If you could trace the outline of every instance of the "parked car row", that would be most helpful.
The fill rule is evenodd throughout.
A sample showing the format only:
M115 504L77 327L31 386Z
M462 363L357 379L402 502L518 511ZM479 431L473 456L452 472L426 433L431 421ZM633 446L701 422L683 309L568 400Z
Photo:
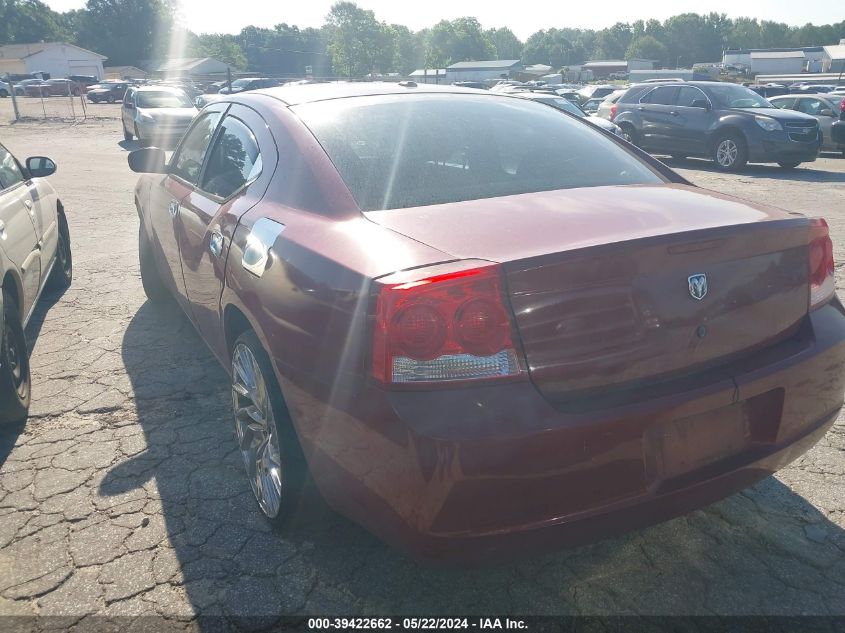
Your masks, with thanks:
M511 94L410 83L330 84L223 95L200 111L170 158L155 146L130 152L129 166L142 174L133 195L139 216L139 260L143 287L151 302L176 301L230 376L235 436L258 510L275 526L295 516L308 472L330 506L384 538L426 558L488 560L500 554L589 541L689 512L751 485L806 452L834 424L845 390L845 311L835 294L833 250L826 222L700 190L639 148L561 111L569 103L537 92ZM745 88L728 84L650 85L619 98L616 118L652 150L671 145L684 155L711 146L721 166L734 166L772 144L784 160L815 157L818 123L806 114L780 110ZM134 116L141 107L149 87L134 92Z
M27 78L13 83L16 96L37 97L62 96L80 96L85 92L87 85L70 78L45 79L33 78ZM0 82L0 97L8 97L11 93L11 88L6 82Z
M829 125L819 120L829 113L818 98L804 105L792 98L781 105L785 107L799 104L795 109L781 109L749 88L727 82L705 81L674 81L657 83L641 83L610 94L597 111L598 115L613 121L621 128L626 139L650 152L669 154L679 159L690 156L709 157L720 169L731 170L741 169L747 162L775 162L785 168L792 168L804 162L814 162L821 147L831 148ZM841 111L840 105L829 99L825 102L831 110ZM818 116L801 111L813 108Z

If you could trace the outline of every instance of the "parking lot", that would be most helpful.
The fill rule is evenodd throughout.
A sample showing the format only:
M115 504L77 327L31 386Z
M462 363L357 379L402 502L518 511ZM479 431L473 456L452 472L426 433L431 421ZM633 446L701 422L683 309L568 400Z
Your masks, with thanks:
M42 154L55 158L60 170L50 179L67 208L74 256L74 283L65 294L43 299L26 332L32 345L33 401L28 425L0 433L0 615L66 615L65 627L93 614L160 615L182 624L200 614L277 616L283 614L397 615L590 614L718 615L739 614L845 615L845 420L841 419L817 447L786 469L741 494L671 522L597 544L480 569L446 569L420 566L313 500L286 534L271 533L254 506L233 437L228 380L182 314L146 303L138 272L137 243L138 222L131 193L137 176L127 169L126 153L136 145L123 141L115 105L88 105L89 109L115 118L68 124L49 122L0 126L1 141L19 157ZM720 174L703 159L668 163L697 185L829 219L836 251L838 287L845 289L845 158L830 156L791 171L756 164L740 174Z

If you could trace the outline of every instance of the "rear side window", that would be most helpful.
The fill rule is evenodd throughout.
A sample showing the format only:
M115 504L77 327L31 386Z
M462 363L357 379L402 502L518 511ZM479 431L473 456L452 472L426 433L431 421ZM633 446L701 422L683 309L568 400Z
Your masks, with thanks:
M211 112L200 117L186 136L173 160L171 173L192 184L197 184L206 152L221 115L219 112Z
M0 145L0 186L4 189L9 188L23 181L24 177L22 172L17 162L10 152Z
M798 105L798 111L815 116L818 116L820 111L826 107L820 99L812 98L800 98Z
M306 104L293 108L322 145L362 210L383 210L437 204L567 188L609 185L648 184L664 182L646 164L587 124L541 104L523 99L490 96L420 94L412 96L380 97L359 97Z
M678 92L678 88L674 86L663 86L654 89L641 99L641 103L648 103L658 105L671 105L675 103L675 98Z
M229 115L222 122L222 130L212 148L204 174L201 190L224 199L231 196L247 183L258 177L262 168L261 156L257 142L253 133L242 121Z
M794 109L795 98L786 98L784 99L774 99L769 101L777 108L782 109Z
M696 88L688 86L681 86L679 90L676 103L677 106L691 107L696 100L708 101L707 97L702 91Z

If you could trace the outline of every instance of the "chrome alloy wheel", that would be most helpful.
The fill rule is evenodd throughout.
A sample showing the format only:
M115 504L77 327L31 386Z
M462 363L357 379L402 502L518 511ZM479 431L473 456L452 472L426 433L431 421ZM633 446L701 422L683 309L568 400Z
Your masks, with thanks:
M252 351L245 344L237 344L233 352L232 369L232 391L237 439L252 490L263 512L270 518L275 518L279 513L281 503L282 473L278 434L272 406L264 377Z
M723 167L731 167L736 162L739 150L735 141L729 138L728 138L721 141L716 152L716 161Z

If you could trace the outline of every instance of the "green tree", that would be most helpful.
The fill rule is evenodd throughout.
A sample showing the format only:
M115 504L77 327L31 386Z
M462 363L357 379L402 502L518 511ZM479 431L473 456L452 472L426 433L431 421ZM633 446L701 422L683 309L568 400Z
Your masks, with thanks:
M235 69L245 69L247 65L247 59L241 45L241 41L238 36L229 34L205 33L193 37L188 49L187 54L194 57L211 57L226 63Z
M632 39L632 34L630 26L624 23L616 23L611 27L600 31L596 34L596 38L593 50L593 57L597 59L622 59Z
M15 43L31 43L47 41L68 39L70 34L66 29L66 22L61 16L39 0L0 0L0 44Z
M490 29L484 32L486 36L493 44L497 59L520 59L522 54L523 44L509 28L505 27Z
M389 26L376 20L373 11L362 9L352 2L342 1L334 4L330 11L324 28L328 35L328 51L336 71L347 77L362 76L372 72L384 72L392 68L395 51L395 33Z
M139 65L142 61L167 56L170 49L174 9L171 3L165 0L89 0L78 20L77 44L107 56L109 65Z
M523 51L523 63L528 64L545 64L557 69L565 65L579 62L578 56L574 54L573 45L564 31L552 28L547 31L541 30L531 35L526 42Z
M496 53L494 45L482 29L477 19L469 17L465 17L450 21L442 20L431 28L428 34L427 43L429 54L429 59L441 61L445 65L462 61L479 60L488 60L493 58Z
M425 58L424 44L418 36L409 30L406 26L394 24L390 26L394 34L395 46L395 57L392 69L404 75L406 75L423 66Z
M625 59L639 58L644 59L657 60L662 64L666 64L667 53L667 49L665 45L654 37L650 35L642 35L631 42L625 54Z

